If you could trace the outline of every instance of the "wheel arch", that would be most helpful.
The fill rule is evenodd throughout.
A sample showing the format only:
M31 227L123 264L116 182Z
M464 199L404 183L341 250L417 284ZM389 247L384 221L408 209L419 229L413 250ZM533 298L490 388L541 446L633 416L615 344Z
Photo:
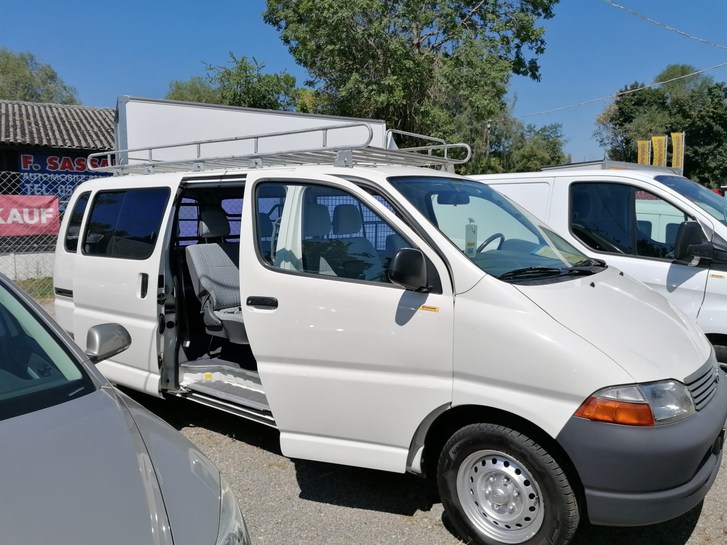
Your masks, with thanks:
M417 434L421 439L418 446L413 443L409 458L409 463L419 452L421 457L415 473L420 473L425 477L436 476L436 470L439 457L446 442L456 431L470 424L487 423L502 425L518 431L528 436L540 445L555 459L566 474L569 482L576 493L581 510L585 513L585 505L582 482L577 470L568 455L555 439L537 425L515 414L492 407L472 405L463 405L442 410L428 418L422 425L429 424L425 430L420 428ZM413 468L408 464L409 470Z

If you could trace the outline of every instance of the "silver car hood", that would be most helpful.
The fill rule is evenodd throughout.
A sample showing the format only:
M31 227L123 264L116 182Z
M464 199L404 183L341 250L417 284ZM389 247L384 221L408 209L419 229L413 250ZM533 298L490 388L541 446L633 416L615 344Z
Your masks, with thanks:
M209 462L203 459L197 467L205 467L199 479L206 507L201 513L192 509L197 496L177 499L165 509L166 481L189 481L190 469L196 462L192 446L168 426L146 411L125 403L112 387L105 387L93 393L56 406L0 422L0 435L3 439L0 448L0 542L20 545L44 543L79 545L102 543L106 544L165 545L172 543L172 531L177 544L195 543L185 535L188 527L198 524L204 528L195 532L196 543L214 543L219 506L219 489L212 491L219 477L210 473ZM154 459L153 449L145 445L151 440L157 442L156 451L173 457L171 471L166 469L166 461ZM181 467L179 459L186 459L186 472L180 476L172 473ZM180 500L190 502L185 513L178 513ZM207 535L199 542L200 531ZM141 424L134 419L144 419Z

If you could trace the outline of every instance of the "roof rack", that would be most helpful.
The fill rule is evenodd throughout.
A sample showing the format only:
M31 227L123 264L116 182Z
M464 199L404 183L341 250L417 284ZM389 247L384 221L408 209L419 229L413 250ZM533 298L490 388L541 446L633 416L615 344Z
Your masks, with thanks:
M349 123L345 124L264 134L197 141L152 147L93 153L89 157L90 170L97 172L109 172L117 175L134 173L143 174L183 171L200 171L216 169L249 168L311 164L332 164L336 166L352 167L356 164L379 164L436 167L451 171L454 165L466 163L472 154L469 144L448 144L443 140L423 135L389 129L386 133L387 148L372 146L373 130L367 123ZM393 137L397 135L424 141L425 145L401 148L397 148ZM455 151L464 158L454 158L450 155ZM299 146L300 141L311 142L310 146Z
M581 162L544 167L541 168L542 171L561 170L579 170L590 169L613 170L641 170L645 171L658 172L682 175L681 169L664 166L647 165L641 164L604 159L593 161Z

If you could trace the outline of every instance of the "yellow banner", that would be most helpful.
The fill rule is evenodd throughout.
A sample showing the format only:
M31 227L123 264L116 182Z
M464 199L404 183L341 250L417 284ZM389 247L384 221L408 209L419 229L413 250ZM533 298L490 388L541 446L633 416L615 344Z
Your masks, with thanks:
M666 166L666 162L667 135L661 136L651 136L652 144L652 165L657 166Z
M679 132L675 133L671 133L672 151L672 167L682 170L684 165L685 134L684 132Z
M638 154L637 163L639 164L646 165L650 165L651 142L648 140L637 140L637 147Z

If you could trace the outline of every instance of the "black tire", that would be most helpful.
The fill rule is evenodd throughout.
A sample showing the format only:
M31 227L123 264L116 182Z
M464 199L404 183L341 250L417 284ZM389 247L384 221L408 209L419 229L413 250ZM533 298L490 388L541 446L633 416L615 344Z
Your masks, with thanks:
M713 346L715 351L715 355L718 362L720 366L723 370L727 371L727 345L720 345L714 344Z
M564 545L570 541L578 526L579 512L576 496L560 466L543 448L527 436L507 427L491 424L473 424L460 429L447 442L440 456L437 474L439 492L446 514L461 537L473 543L490 545L507 543L535 545L539 544Z

